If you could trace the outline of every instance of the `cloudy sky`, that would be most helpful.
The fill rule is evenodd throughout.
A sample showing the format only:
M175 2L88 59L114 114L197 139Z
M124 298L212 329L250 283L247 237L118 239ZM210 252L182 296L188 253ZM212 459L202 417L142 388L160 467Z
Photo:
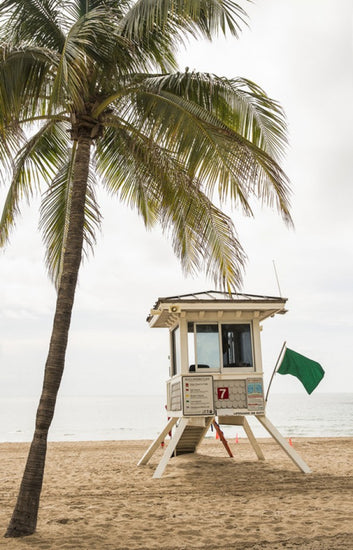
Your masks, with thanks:
M265 374L268 379L283 341L287 340L288 346L320 362L327 373L317 391L325 392L353 391L353 368L349 341L353 335L353 266L352 243L353 232L352 137L353 118L352 25L352 0L256 0L246 8L250 16L249 28L244 30L240 39L221 39L213 43L192 43L180 55L180 66L231 77L244 76L256 82L281 103L287 114L290 136L290 146L284 166L292 182L293 194L292 202L295 230L287 230L277 214L267 210L256 209L256 219L246 219L238 212L231 212L248 258L243 291L258 294L279 295L273 265L275 261L283 296L288 298L288 314L265 321L262 336ZM63 395L162 394L168 373L168 336L164 329L150 329L144 320L157 297L211 289L214 285L202 276L193 279L184 277L167 241L158 230L146 233L142 223L134 213L121 208L117 202L100 194L104 223L94 257L85 262L81 271L66 365L61 391ZM0 255L0 396L39 396L52 321L55 294L45 272L43 247L37 230L39 205L34 202L30 209L25 205L10 244ZM295 378L277 376L272 391L305 392ZM0 189L1 202L5 193Z

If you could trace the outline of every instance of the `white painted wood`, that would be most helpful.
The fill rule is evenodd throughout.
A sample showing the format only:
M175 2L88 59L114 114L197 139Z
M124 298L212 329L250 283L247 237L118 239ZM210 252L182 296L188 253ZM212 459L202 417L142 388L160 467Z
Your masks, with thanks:
M193 417L190 417L188 423L189 426L205 427L206 425L206 417L201 416L197 416Z
M171 379L174 375L173 370L173 358L172 354L173 344L173 337L172 332L173 331L169 330L169 374Z
M167 416L170 417L176 417L177 419L183 416L183 414L182 410L176 411L172 411L168 409L166 411Z
M254 319L252 329L253 327L252 334L254 362L254 372L261 374L263 369L262 362L261 342L260 335L260 325L258 319Z
M223 301L222 302L202 300L195 300L195 302L184 302L179 304L181 310L187 311L213 311L217 310L246 311L246 310L253 311L267 311L272 314L285 309L285 299L281 299L277 302L271 302L251 300L249 301L238 301L240 302L231 301L227 302ZM170 304L161 303L157 312L154 316L163 312L163 310L169 311Z
M262 415L256 415L256 417L259 421L277 442L296 465L303 473L312 473L309 467L296 451L292 448L266 416Z
M138 466L147 464L150 459L167 435L171 430L176 423L178 419L177 417L172 417L168 422L166 426L159 436L152 443L138 463Z
M245 416L243 416L243 424L242 424L250 443L252 446L259 460L265 460L265 458L261 449L255 437L247 420Z
M188 341L187 322L185 318L181 319L179 323L180 331L180 354L181 370L181 374L188 374L189 370L188 349Z
M167 447L153 475L153 479L157 479L161 477L178 443L188 423L188 418L182 417L176 429L174 434Z
M222 319L221 317L222 322L244 321L249 322L253 319L253 315L251 311L244 312L240 311L223 311ZM199 323L200 322L206 322L210 321L211 323L217 321L215 317L215 312L213 311L199 312L186 312L186 317L189 322Z
M215 417L206 417L205 420L205 428L202 434L196 447L195 452L197 451L199 447L206 435Z

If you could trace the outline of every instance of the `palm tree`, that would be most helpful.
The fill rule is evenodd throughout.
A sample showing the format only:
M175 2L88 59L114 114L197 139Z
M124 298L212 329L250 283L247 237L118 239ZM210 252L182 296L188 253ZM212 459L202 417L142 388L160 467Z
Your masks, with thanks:
M72 309L82 253L92 248L101 218L94 191L99 183L141 215L147 228L159 223L171 236L174 249L186 271L194 272L202 268L223 288L232 289L240 285L244 255L231 220L213 203L213 195L229 201L251 215L251 197L259 198L270 205L274 203L286 222L290 222L287 178L278 164L286 142L286 126L281 108L256 85L244 79L229 79L189 71L177 72L176 48L188 37L211 37L219 30L237 35L246 13L232 0L5 0L0 3L1 30L0 85L0 154L2 179L10 185L0 222L0 245L6 244L22 199L29 199L38 190L43 188L40 222L46 246L47 267L57 289L57 302L35 429L15 509L5 537L27 536L35 531L44 470L48 433L63 372Z

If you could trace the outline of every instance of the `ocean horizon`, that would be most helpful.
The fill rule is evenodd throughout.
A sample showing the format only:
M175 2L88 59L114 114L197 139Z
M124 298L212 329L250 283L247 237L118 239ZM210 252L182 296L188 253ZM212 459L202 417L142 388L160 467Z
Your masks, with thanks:
M127 395L112 395L110 396L59 396L55 414L49 434L49 441L137 440L142 439L154 439L162 430L167 422L165 407L165 396ZM284 437L353 437L353 393L319 393L309 396L305 394L274 394L270 396L266 409L266 415ZM37 399L22 397L0 398L0 442L26 442L32 440L37 403ZM268 433L252 415L247 416L256 437L269 437ZM223 430L227 438L246 436L240 426L223 426ZM215 436L210 431L208 436Z

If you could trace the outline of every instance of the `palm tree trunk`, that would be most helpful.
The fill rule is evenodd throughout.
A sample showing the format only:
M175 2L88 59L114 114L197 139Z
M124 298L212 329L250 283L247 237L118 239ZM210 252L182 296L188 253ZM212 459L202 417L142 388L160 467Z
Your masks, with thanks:
M54 413L57 396L64 368L68 336L78 274L81 260L83 240L84 212L89 167L91 138L87 136L81 136L78 141L74 167L71 208L66 247L63 262L63 268L57 295L56 307L47 361L46 361L42 393L37 411L35 430L22 480L16 505L6 533L4 537L19 537L32 534L36 528L39 504L44 472L48 433Z

